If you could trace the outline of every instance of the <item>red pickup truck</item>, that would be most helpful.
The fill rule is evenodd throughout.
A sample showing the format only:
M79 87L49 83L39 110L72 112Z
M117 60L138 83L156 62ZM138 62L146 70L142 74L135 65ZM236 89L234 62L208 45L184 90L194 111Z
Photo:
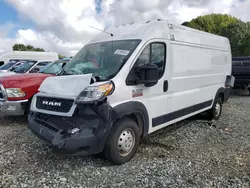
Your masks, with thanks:
M48 65L37 73L21 74L8 75L4 76L0 76L0 115L9 115L13 116L26 115L29 110L29 105L33 95L37 93L39 88L41 84L47 77L54 76L61 71L64 66L70 59L61 59L63 60L58 60Z

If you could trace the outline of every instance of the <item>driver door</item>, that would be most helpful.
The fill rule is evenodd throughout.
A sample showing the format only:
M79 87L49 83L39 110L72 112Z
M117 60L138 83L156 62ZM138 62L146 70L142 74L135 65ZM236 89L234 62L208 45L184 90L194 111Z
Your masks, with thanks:
M132 85L131 87L133 94L132 96L134 100L138 100L144 104L148 112L149 118L149 124L151 125L149 128L149 132L152 132L153 130L163 126L164 122L159 121L161 116L165 115L168 111L167 104L169 100L167 95L168 87L168 74L165 74L166 70L165 70L167 59L167 41L155 41L147 44L140 54L135 63L134 67L149 63L157 65L159 70L158 79L158 83L151 87L146 87L142 84L138 85Z

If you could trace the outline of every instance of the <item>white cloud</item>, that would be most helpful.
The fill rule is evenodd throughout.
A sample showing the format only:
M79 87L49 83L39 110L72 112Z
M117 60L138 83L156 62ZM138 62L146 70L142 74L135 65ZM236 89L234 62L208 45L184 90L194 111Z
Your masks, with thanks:
M201 15L212 13L228 13L238 17L245 21L250 21L250 1L246 0L242 2L239 0L159 0L102 0L102 12L97 15L94 0L4 0L16 9L21 19L25 19L33 22L36 27L25 30L19 30L15 39L6 39L8 33L13 26L10 24L6 24L0 27L0 50L6 49L10 49L15 42L20 42L33 45L37 47L41 47L47 50L54 51L68 55L72 55L94 36L99 32L89 27L90 25L101 29L113 24L117 25L130 22L160 18L171 20L174 22L181 23Z
M0 25L0 38L4 38L8 36L8 34L16 25L11 22L7 22L2 25Z

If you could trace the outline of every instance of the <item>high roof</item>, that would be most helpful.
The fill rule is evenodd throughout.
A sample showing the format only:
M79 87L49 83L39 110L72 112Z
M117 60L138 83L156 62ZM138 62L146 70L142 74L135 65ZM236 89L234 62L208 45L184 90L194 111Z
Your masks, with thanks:
M91 40L91 43L104 41L111 40L134 39L138 39L145 40L155 38L164 38L168 37L169 33L168 21L154 20L152 21L144 22L132 23L109 28L104 32L101 33ZM113 37L109 34L107 33L112 33Z
M177 42L182 42L192 44L201 45L214 48L221 49L228 51L230 50L229 40L224 37L201 31L184 26L180 25L175 25L166 20L162 20L158 19L159 20L153 20L151 21L134 23L112 27L108 29L104 32L102 32L90 41L90 43L94 43L106 41L110 41L132 39L140 39L145 42L151 39L170 39Z

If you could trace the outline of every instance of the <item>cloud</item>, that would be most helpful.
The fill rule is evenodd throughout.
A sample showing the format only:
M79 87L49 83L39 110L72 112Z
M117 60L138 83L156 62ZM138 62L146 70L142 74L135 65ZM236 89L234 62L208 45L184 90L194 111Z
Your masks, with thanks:
M11 22L7 22L2 25L0 25L0 38L4 38L8 37L8 35L15 26L16 28L16 24L15 24Z
M228 13L238 17L245 21L250 21L250 1L234 0L154 0L66 0L4 0L10 5L15 8L19 15L19 18L31 21L35 27L24 30L18 30L15 38L11 39L5 38L13 25L7 23L0 27L0 50L9 48L15 42L21 42L43 48L47 50L54 51L67 55L72 55L100 31L88 27L91 26L102 29L112 25L118 25L133 22L160 18L170 20L179 24L201 15L212 13Z

